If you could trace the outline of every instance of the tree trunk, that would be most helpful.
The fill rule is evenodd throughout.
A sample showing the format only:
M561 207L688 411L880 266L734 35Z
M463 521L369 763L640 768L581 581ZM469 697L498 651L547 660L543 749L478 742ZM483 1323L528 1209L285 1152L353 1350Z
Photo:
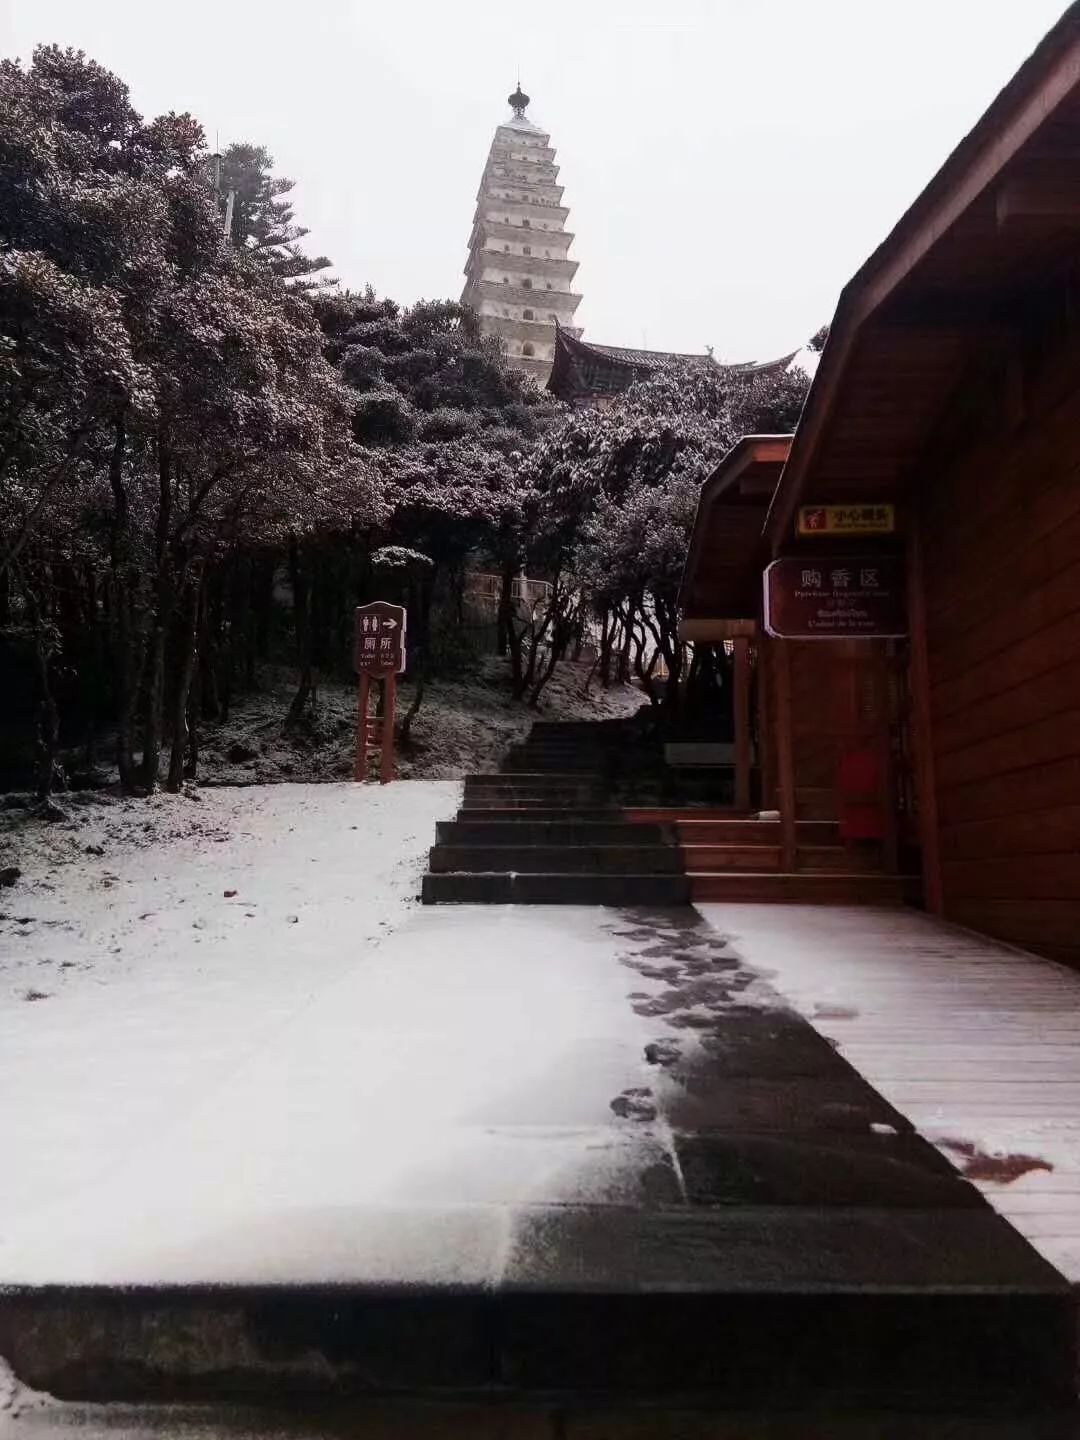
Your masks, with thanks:
M311 588L308 575L303 564L298 540L295 534L290 534L288 556L289 571L293 594L293 613L299 675L298 687L291 704L285 721L286 729L298 723L310 701L314 699L314 687L312 663L311 608Z
M605 690L610 687L611 673L612 647L614 636L614 624L611 609L605 606L602 612L600 641L598 653L598 667L602 686Z
M274 583L275 563L273 555L263 553L257 557L252 569L254 603L253 607L253 643L249 646L246 678L248 686L253 686L255 681L255 660L267 660L269 653L269 641L274 599Z
M59 747L60 727L60 718L51 683L49 655L40 626L35 626L35 655L39 686L39 708L37 730L37 753L38 763L36 792L39 799L46 800L51 795L57 770L56 756Z
M221 718L222 706L220 688L222 639L228 628L226 594L233 561L231 555L226 561L204 575L200 611L197 668L192 685L198 696L197 714L199 719L217 720Z
M426 679L425 668L422 661L419 673L415 678L413 698L401 722L399 734L402 744L407 745L410 741L411 727L420 710L426 686Z
M167 583L163 578L158 595L148 637L144 678L142 754L139 775L141 786L149 794L157 787L162 739L165 643L166 639L166 617L169 607Z
M515 567L507 562L502 568L497 617L497 648L500 655L510 654L512 644L513 606L512 589L515 572Z
M628 600L625 617L620 616L623 629L622 643L619 654L617 677L620 683L627 684L630 678L631 656L631 649L633 638L633 602Z
M178 793L183 783L189 736L188 705L196 660L201 588L201 568L197 565L190 570L183 597L182 619L178 629L179 649L175 688L172 699L173 709L172 744L166 788L173 793Z
M564 602L560 590L560 573L557 569L554 576L551 593L543 619L538 629L533 630L527 663L521 681L520 689L515 689L516 698L521 698L534 687L544 639L550 628L553 633Z
M102 606L97 572L92 564L82 567L85 578L85 623L88 631L86 650L91 677L84 687L89 696L85 720L83 751L84 766L91 771L96 764L98 731L106 701L107 648L103 631Z
M538 708L539 697L552 675L559 658L564 655L577 623L576 613L565 614L560 609L554 616L552 627L552 637L547 656L538 675L534 681L529 698L529 706L534 709Z
M399 733L402 744L408 744L411 736L411 728L420 710L425 693L430 643L430 631L431 615L434 599L436 570L432 570L429 575L420 579L419 585L418 623L415 631L416 643L410 646L408 661L409 675L414 684L413 698L401 722Z
M51 795L57 771L56 758L59 746L60 730L60 718L51 681L51 646L47 637L42 607L32 584L21 569L16 568L16 562L12 562L11 568L20 582L33 630L34 655L38 694L36 725L36 760L35 789L38 800L47 801Z
M128 522L129 508L123 473L126 439L125 415L121 410L114 420L114 443L110 456L108 473L113 499L113 510L110 522L110 556L111 576L109 589L114 653L113 669L117 701L117 726L116 759L121 786L125 793L132 794L138 787L138 775L135 758L135 723L138 701L138 671L136 648L136 630L133 616L132 573Z
M154 608L148 641L143 712L143 748L141 766L141 782L148 794L157 787L162 737L165 638L172 612L174 589L168 543L172 498L172 478L171 455L163 435L159 435L158 452L159 500L155 539L156 570Z

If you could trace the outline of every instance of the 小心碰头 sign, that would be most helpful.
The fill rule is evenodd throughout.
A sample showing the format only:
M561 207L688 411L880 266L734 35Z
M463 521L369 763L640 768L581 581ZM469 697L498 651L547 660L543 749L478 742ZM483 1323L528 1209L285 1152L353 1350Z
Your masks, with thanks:
M797 520L797 535L802 536L883 535L895 532L895 510L892 504L868 504L804 506L799 508Z

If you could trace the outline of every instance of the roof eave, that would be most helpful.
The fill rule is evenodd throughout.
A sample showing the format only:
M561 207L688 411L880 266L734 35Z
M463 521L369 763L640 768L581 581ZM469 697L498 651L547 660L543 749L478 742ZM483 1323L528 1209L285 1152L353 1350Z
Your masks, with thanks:
M703 484L700 492L687 555L677 601L680 610L684 610L688 603L689 589L700 561L710 508L723 493L736 484L749 467L756 463L783 464L789 455L793 439L791 433L753 434L741 437L723 457Z
M790 454L766 518L764 531L774 550L778 548L803 490L862 326L896 289L941 236L994 181L1025 142L1080 85L1080 0L1075 0L951 154L910 207L842 291L828 337L797 427Z

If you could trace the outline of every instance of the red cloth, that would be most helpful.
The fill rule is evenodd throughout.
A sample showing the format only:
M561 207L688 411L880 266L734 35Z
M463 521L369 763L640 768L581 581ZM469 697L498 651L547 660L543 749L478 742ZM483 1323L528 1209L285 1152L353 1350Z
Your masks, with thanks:
M883 778L879 757L871 747L848 751L841 759L838 774L840 835L844 841L884 839L885 833Z

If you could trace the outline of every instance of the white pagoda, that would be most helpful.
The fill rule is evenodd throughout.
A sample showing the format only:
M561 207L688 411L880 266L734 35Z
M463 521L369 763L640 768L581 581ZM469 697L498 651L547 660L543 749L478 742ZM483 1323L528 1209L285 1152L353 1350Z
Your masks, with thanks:
M482 333L500 337L511 365L529 372L544 386L554 359L557 327L573 329L573 318L581 297L570 290L577 263L566 257L573 235L563 229L569 212L564 207L550 137L524 115L531 98L522 93L520 85L508 99L514 118L497 127L480 185L470 242L462 302L476 310Z

